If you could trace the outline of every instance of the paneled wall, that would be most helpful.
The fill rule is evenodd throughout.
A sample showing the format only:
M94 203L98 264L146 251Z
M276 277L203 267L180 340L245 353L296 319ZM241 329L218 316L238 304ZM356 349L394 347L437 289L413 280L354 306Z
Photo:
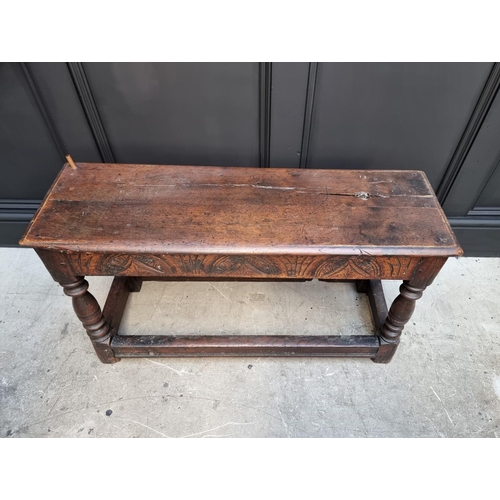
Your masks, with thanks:
M412 169L425 170L468 255L500 255L500 96L500 64L490 63L0 63L0 245L15 245L64 161L64 154L70 153L76 161L101 161L108 162L309 168Z

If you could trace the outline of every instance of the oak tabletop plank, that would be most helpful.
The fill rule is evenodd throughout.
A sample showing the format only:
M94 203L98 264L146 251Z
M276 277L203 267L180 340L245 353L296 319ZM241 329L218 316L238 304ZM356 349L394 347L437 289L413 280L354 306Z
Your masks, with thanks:
M363 254L380 255L454 256L463 253L424 173L419 171L395 171L282 169L78 163L76 169L64 166L20 242L22 246L83 252L108 252L121 253L142 252L155 253L353 255Z

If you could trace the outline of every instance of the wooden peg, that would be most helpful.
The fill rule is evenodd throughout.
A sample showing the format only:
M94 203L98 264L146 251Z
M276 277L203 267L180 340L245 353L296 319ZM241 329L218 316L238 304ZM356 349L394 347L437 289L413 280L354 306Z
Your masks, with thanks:
M76 165L73 160L71 156L70 155L66 155L66 159L69 164L70 164L71 168L75 169L77 168Z

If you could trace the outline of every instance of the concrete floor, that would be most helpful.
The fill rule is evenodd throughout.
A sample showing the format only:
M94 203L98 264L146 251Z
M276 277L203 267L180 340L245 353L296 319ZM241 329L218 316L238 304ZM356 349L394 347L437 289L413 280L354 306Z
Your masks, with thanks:
M0 249L0 435L4 437L463 437L500 437L500 259L451 258L431 287L425 293L403 335L402 343L391 365L378 365L364 359L306 358L242 358L128 359L114 365L100 364L85 333L72 310L71 301L52 280L32 249ZM152 283L144 283L142 292L131 296L123 324L122 333L271 333L288 334L365 333L372 329L366 297L356 295L353 284L299 283ZM91 291L103 305L111 278L89 278ZM389 302L397 295L399 282L383 282Z

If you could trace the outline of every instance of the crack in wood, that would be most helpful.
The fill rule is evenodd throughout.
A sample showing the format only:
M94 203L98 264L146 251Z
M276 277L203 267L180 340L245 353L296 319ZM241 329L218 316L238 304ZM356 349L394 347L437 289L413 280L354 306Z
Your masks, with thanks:
M354 197L366 200L373 197L388 198L391 196L365 192L364 191L353 193L334 193L315 190L305 190L300 188L284 186L275 186L255 184L239 184L233 183L229 184L205 183L196 184L186 183L182 183L180 184L135 184L139 187L153 187L158 188L159 186L164 187L185 187L189 188L194 187L212 187L221 188L221 186L226 187L249 187L258 189L262 189L284 191L292 191L297 193L330 196L343 196Z

